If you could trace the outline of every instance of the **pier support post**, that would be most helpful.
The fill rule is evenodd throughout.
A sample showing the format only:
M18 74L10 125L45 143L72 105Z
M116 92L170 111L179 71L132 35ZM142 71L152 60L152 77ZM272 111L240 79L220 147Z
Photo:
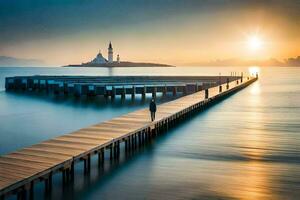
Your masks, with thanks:
M114 149L113 147L114 151L114 157L115 159L118 158L119 154L119 141L118 141L114 143Z
M90 172L91 162L91 156L89 153L86 157L82 158L84 162L84 173L86 174Z
M111 94L111 98L114 99L116 94L116 90L114 86L112 86Z
M129 151L128 150L128 142L126 138L125 140L125 152Z
M67 174L65 169L63 169L62 172L62 181L64 185L67 181L66 174ZM45 181L45 188L47 188L47 185L46 187L47 183ZM47 191L46 189L45 191Z
M222 85L220 85L219 88L219 93L223 92L222 91Z
M134 143L135 147L136 149L138 145L137 144L138 140L137 142L138 137L136 132L134 135L135 140L134 138L135 141L135 145Z
M227 78L227 82L226 87L227 91L229 88L229 78Z
M98 165L99 167L102 166L102 157L101 150L100 150L97 152L98 156Z
M128 136L127 141L127 151L131 151L131 138L132 137Z
M120 153L120 141L118 141L117 144L117 155L119 159Z
M167 86L164 86L163 91L163 96L166 96L167 92Z
M129 136L131 137L131 149L135 149L135 146L134 135Z
M45 193L47 194L51 192L52 186L52 173L50 173L48 177L44 179L45 187Z
M125 92L125 87L123 86L121 94L121 98L124 99L125 99L126 91Z
M177 87L175 85L173 88L173 96L176 96L177 92Z
M208 89L205 89L205 99L208 99L209 95L209 93Z
M146 89L147 89L145 85L142 92L142 99L145 99L146 95Z
M187 95L187 86L186 84L183 88L183 95Z
M35 182L31 181L29 191L29 199L32 200L34 199L34 183Z
M135 86L132 86L132 91L131 98L134 99L135 97L136 90Z
M241 74L241 83L243 83L243 71Z
M110 150L110 160L114 159L113 158L113 144L111 144L109 148Z
M154 87L153 90L152 94L152 98L156 98L157 87Z
M73 182L75 174L73 173L75 173L75 169L73 168L75 168L74 164L75 166L74 160L71 164L70 173L71 179Z
M104 97L107 98L108 98L109 94L107 88L107 86L104 86Z
M17 194L17 198L18 200L22 200L26 199L27 194L25 189L23 187Z
M138 137L139 141L137 142L139 142L139 146L142 146L143 142L143 132L145 131L141 131L138 133Z

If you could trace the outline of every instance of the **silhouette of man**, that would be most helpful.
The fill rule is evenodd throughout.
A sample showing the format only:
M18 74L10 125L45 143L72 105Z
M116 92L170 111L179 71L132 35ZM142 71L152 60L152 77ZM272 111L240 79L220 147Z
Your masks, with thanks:
M155 119L156 105L155 101L153 100L155 99L152 99L149 106L149 109L151 113L151 121L154 121Z

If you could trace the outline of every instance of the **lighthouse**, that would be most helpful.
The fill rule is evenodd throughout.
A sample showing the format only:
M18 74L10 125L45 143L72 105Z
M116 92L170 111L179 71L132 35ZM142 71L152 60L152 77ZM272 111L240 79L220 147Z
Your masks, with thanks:
M111 42L109 43L108 52L108 61L109 63L113 63L113 50Z

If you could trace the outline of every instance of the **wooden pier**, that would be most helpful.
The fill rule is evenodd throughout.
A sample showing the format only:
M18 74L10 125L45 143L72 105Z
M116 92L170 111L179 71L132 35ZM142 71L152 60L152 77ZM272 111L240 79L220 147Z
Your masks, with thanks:
M79 162L84 162L84 171L88 173L91 166L91 157L97 154L100 168L105 163L104 152L109 152L110 159L118 159L121 151L121 143L125 146L124 152L132 151L170 127L174 126L184 118L194 113L202 110L221 99L247 86L258 79L256 78L242 77L227 83L197 92L157 106L156 120L151 123L148 109L142 109L89 127L36 144L8 154L0 156L0 199L3 200L9 195L16 194L19 199L34 198L34 186L36 182L41 181L45 182L45 193L51 191L53 173L62 172L62 181L65 184L74 179L74 165Z
M149 92L154 98L158 92L159 93L166 94L171 92L174 96L178 93L189 94L214 86L225 83L228 81L233 81L241 77L227 76L151 76L77 76L18 76L14 77L7 77L6 79L5 86L7 91L27 91L44 92L57 95L64 95L80 97L81 96L104 96L113 98L118 95L125 99L125 95L130 95L133 99L137 93L144 97Z

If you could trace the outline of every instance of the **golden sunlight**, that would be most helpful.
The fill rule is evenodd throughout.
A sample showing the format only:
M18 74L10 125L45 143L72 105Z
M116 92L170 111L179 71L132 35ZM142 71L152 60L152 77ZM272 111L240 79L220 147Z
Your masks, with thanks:
M256 76L256 74L259 74L260 68L256 66L252 66L254 67L249 67L248 70L250 75L252 76Z
M249 37L247 42L249 49L255 51L261 49L262 45L263 42L262 42L261 38L256 35Z

